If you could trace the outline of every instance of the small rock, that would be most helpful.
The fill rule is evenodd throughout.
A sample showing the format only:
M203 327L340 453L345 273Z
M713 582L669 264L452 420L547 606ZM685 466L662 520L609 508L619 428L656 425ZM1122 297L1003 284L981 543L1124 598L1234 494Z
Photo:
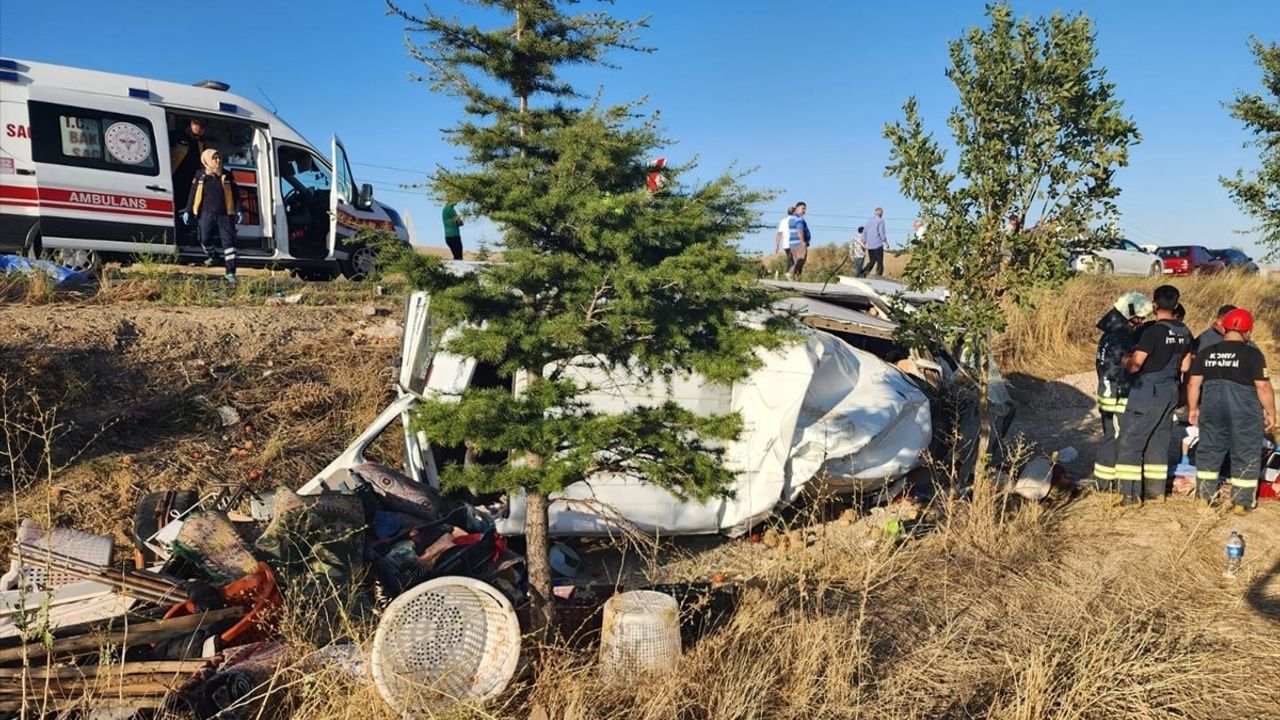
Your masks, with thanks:
M223 427L227 427L237 425L241 423L241 418L237 410L233 407L224 405L217 408L217 412Z
M286 304L298 304L302 301L303 295L299 293L284 296L283 301Z
M393 321L388 321L382 324L365 327L358 330L356 334L371 338L385 340L392 340L400 338L402 332L398 324Z
M376 306L372 305L367 305L362 308L362 314L366 317L374 317L387 314L387 311Z

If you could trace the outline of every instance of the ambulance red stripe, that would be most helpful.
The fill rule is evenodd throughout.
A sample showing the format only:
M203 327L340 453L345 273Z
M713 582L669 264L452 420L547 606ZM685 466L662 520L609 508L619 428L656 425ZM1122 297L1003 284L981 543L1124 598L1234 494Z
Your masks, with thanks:
M172 218L172 212L145 210L138 210L119 208L109 209L77 203L41 201L40 206L46 208L73 210L98 214L125 215L137 217Z
M0 198L5 199L15 199L38 200L38 190L34 187L30 187L6 185L0 185Z

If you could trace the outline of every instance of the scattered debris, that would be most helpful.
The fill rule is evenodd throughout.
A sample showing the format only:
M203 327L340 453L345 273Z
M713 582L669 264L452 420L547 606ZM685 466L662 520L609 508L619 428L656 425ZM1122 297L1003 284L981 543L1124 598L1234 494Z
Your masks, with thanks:
M241 423L241 417L237 410L233 407L224 405L217 408L217 411L222 427L231 427Z
M680 659L682 648L679 621L679 603L671 595L649 590L638 590L616 594L605 603L601 634L600 657L602 680L612 684L630 684L647 674L661 673L672 670Z
M47 278L55 288L69 288L90 282L91 278L88 274L71 270L57 263L47 260L26 258L18 255L0 254L0 274L8 275L15 274L34 275L38 273Z

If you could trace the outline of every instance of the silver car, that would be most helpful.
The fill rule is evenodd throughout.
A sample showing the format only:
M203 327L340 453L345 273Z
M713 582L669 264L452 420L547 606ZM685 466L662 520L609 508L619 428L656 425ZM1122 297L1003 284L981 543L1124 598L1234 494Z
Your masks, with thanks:
M1160 276L1163 272L1163 264L1160 257L1141 248L1129 240L1117 239L1101 247L1073 254L1070 262L1072 270L1078 273L1153 276Z

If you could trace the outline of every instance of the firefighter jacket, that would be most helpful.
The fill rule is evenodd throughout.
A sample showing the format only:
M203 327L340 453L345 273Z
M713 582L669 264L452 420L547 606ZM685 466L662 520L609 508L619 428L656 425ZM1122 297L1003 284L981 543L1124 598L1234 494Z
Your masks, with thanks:
M1102 331L1095 357L1095 367L1098 379L1097 398L1101 412L1124 413L1134 376L1126 371L1122 362L1123 356L1132 352L1136 346L1137 338L1124 315L1112 308L1097 324L1097 328Z

